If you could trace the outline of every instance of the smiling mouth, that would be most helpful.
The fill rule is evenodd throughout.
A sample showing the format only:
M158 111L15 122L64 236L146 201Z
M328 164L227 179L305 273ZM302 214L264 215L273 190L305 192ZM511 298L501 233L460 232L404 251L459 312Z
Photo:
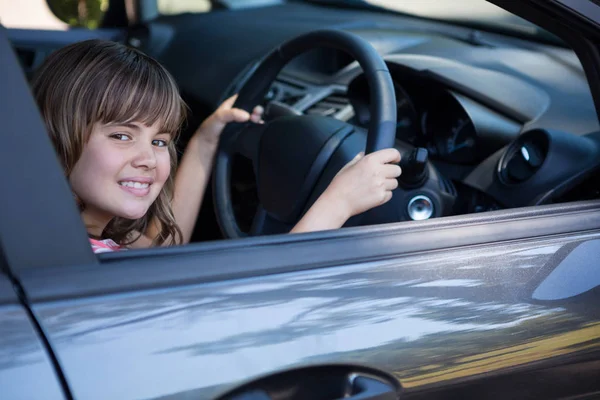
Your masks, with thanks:
M151 185L148 183L144 183L132 181L123 181L119 182L119 185L125 187L137 189L146 189Z

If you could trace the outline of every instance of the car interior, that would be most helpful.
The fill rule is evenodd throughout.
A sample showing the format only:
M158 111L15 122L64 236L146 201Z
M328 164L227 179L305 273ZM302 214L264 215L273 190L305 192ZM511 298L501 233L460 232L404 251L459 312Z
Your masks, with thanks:
M310 44L271 78L256 75L267 62L272 50L293 39L323 29L346 32L370 43L384 59L393 83L396 116L394 145L403 155L399 192L387 205L349 220L347 227L391 223L415 223L420 220L600 198L600 126L586 74L576 54L559 39L530 24L514 29L488 25L483 21L446 20L417 16L363 2L311 1L214 2L208 11L169 14L143 8L144 2L138 2L137 23L127 26L128 2L111 0L99 29L76 28L62 31L8 28L8 36L28 78L50 52L69 43L94 37L118 41L138 48L160 61L173 74L191 111L181 139L181 149L202 120L226 98L260 80L260 103L265 106L267 125L276 126L260 138L260 163L253 163L242 152L231 151L223 162L230 164L230 179L213 181L205 197L192 242L226 238L287 232L326 186L338 169L364 148L374 124L378 123L374 104L384 102L373 89L374 82L353 53L320 37L308 36ZM310 182L306 180L325 144L342 126L352 127L329 152ZM309 132L311 119L337 121L327 137L313 140ZM234 218L241 235L223 228L223 219ZM226 201L226 210L218 209Z

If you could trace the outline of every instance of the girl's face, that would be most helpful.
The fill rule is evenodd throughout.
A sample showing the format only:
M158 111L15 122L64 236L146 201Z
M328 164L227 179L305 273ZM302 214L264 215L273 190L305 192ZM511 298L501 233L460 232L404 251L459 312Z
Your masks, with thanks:
M170 158L168 147L171 135L160 131L158 122L149 127L141 123L133 122L125 124L113 125L99 124L95 125L81 155L70 175L70 183L74 192L81 200L85 206L82 216L87 226L99 234L113 217L119 217L130 219L138 219L144 216L158 196L170 174Z

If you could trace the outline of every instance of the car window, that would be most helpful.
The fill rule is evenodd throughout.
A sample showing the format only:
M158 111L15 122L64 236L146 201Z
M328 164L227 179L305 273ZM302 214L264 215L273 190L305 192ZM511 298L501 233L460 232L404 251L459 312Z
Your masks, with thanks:
M166 15L171 15L191 12L192 13L196 13L207 12L211 10L212 6L210 0L158 0L157 2L159 13Z
M66 30L69 25L65 22L61 20L54 14L45 0L19 0L18 2L13 0L0 0L0 23L7 28L28 29L59 30Z
M95 29L99 27L103 17L108 8L109 0L22 0L18 2L10 0L0 0L0 20L5 27L23 29L56 30L65 30L71 27L81 27L89 29Z
M47 3L54 14L61 20L74 27L82 27L90 29L95 29L100 26L104 15L108 8L109 0L47 0Z
M539 36L546 39L550 37L554 40L559 41L555 36L533 24L485 0L462 0L459 7L451 2L440 0L419 1L401 0L366 0L367 3L373 4L390 10L422 17L444 20L452 22L471 24L475 24L489 28L496 28L521 34L535 36Z
M166 15L170 15L186 13L198 13L207 12L212 10L212 3L217 3L222 7L229 9L233 9L257 7L282 3L282 0L220 0L216 1L206 0L157 0L158 9L160 14Z

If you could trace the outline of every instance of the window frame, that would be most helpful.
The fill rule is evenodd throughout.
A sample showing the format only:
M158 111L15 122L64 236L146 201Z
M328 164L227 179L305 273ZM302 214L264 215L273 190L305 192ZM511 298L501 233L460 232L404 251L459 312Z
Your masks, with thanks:
M0 86L4 92L0 97L0 119L3 124L2 134L3 144L0 148L0 169L11 173L0 174L0 187L11 189L0 196L0 250L9 269L14 273L24 269L63 265L93 265L98 263L92 252L80 217L68 184L43 123L23 71L8 39L7 30L0 25ZM60 240L54 240L58 231L61 236Z

